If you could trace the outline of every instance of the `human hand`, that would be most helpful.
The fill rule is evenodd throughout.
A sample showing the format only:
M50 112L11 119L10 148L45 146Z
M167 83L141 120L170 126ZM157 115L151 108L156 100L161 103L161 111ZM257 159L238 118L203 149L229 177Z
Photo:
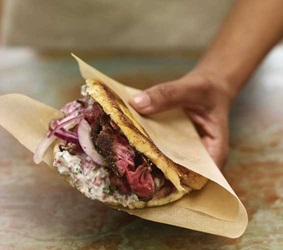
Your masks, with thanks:
M232 101L233 95L229 89L227 83L207 75L197 70L195 70L177 80L156 85L135 96L130 100L130 104L141 114L146 115L157 113L166 110L177 107L182 107L193 122L201 138L204 145L218 167L221 169L225 163L228 153L229 148L228 143L228 115Z

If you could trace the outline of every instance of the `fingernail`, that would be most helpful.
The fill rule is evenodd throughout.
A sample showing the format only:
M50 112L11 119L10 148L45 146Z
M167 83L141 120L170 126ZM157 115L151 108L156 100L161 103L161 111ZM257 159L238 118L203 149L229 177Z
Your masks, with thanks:
M150 96L147 94L143 92L133 97L133 101L136 107L143 109L149 106L150 106L151 102Z

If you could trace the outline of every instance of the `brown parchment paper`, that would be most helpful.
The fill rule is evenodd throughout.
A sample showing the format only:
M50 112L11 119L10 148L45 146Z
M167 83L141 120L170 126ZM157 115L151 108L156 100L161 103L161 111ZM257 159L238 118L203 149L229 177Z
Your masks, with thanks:
M164 154L175 162L204 176L211 180L208 183L202 190L194 192L171 204L159 207L132 210L128 209L119 209L148 220L177 226L232 238L236 238L242 235L246 228L248 220L245 208L206 151L201 142L199 137L192 124L182 110L177 109L168 111L146 118L141 116L127 104L130 96L138 92L139 90L125 86L100 72L73 55L78 62L81 73L84 79L95 78L101 80L116 92L124 101L132 112L134 116L142 125L158 147ZM62 115L60 111L25 96L17 94L8 94L0 97L0 124L22 144L33 152L45 136L48 130L48 124L50 120ZM45 153L44 160L49 166L52 166L52 147Z

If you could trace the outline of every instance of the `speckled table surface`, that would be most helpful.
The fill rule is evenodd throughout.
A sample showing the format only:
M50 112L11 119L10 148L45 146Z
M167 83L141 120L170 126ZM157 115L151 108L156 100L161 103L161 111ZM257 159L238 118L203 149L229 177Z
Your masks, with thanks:
M283 249L283 74L283 47L277 47L259 68L248 85L242 92L234 106L231 115L231 149L228 163L224 170L225 176L246 207L249 215L249 225L243 236L235 240L146 221L112 209L84 197L60 178L56 172L42 164L38 166L33 163L31 153L0 127L0 250L21 249L25 250L58 249L83 249L202 249ZM26 50L0 50L0 94L15 92L26 94L58 108L68 101L76 98L82 81L76 63L70 56L54 54L39 54ZM88 62L118 80L126 84L144 87L180 76L193 66L195 60L181 55L129 56L113 55L108 56L81 56Z

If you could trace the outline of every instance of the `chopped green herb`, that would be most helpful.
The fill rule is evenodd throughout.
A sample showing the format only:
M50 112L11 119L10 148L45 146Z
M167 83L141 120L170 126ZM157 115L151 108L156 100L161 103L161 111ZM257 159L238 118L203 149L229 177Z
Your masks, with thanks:
M108 187L104 187L103 190L104 195L105 194L112 195L113 193L113 191Z

